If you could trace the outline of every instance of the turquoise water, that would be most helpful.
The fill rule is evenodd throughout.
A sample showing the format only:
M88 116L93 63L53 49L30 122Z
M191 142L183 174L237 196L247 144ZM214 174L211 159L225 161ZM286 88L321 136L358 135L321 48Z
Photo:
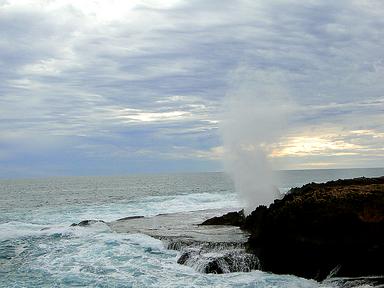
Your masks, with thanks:
M110 221L123 217L139 215L149 216L163 213L228 208L238 209L242 204L238 201L231 182L223 173L148 175L120 177L67 177L40 179L8 180L0 180L0 287L207 287L325 287L315 282L288 275L276 275L257 271L219 275L201 274L189 267L177 264L178 252L166 249L161 241L142 234L118 234L111 231L107 225L99 223L90 227L68 227L72 223L87 219L99 219ZM319 182L341 178L384 175L384 169L349 169L347 170L318 170L278 172L280 180L278 184L282 191L314 181Z

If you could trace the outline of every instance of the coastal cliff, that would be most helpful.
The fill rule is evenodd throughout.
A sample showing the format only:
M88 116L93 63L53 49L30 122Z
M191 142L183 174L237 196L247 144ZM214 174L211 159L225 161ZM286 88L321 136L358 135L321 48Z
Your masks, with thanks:
M215 217L207 220L201 225L235 225L250 233L246 248L259 258L262 270L282 274L291 274L320 281L332 276L343 277L356 277L384 275L384 267L381 262L384 257L384 177L378 178L361 178L333 181L321 184L310 183L300 188L293 188L280 200L276 200L269 207L260 206L245 218L243 212L232 212L220 217Z

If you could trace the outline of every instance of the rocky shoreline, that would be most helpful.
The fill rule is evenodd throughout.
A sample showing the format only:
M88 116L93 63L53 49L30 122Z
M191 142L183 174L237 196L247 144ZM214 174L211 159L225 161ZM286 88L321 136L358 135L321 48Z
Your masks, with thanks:
M246 231L240 229L239 227L226 225L198 225L204 220L228 211L228 210L209 210L196 211L166 214L162 214L151 217L130 217L117 220L106 224L114 231L120 233L142 233L161 240L167 249L175 250L179 251L177 263L189 266L202 273L213 273L218 274L234 272L248 272L255 269L260 269L259 260L255 255L246 251L246 245L249 235Z
M251 234L246 245L248 251L259 258L261 270L281 274L291 274L320 281L333 277L361 277L384 276L384 266L382 262L384 258L384 177L378 178L362 178L333 181L321 184L310 183L300 188L293 188L280 200L276 200L269 207L259 206L249 215L245 217L242 211L228 213L220 217L214 217L203 222L202 225L234 225Z
M245 216L243 211L233 212L229 210L206 210L159 215L151 217L135 216L123 218L112 222L105 222L101 220L85 220L71 226L88 226L101 223L117 233L141 233L162 240L167 248L179 251L178 263L189 266L202 273L212 273L247 272L255 269L278 274L289 274L310 279L340 287L354 287L367 284L384 288L384 266L381 261L384 257L384 176L377 178L361 178L333 181L321 184L311 183L299 188L293 188L281 199L275 201L269 207L259 206L250 215Z

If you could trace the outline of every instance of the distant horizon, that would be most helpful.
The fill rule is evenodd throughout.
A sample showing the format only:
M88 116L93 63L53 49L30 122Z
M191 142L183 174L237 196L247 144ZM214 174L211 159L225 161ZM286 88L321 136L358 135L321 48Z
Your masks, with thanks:
M23 176L16 177L4 177L0 176L0 180L21 180L54 178L91 177L119 177L142 176L150 176L172 175L193 174L216 173L228 174L229 173L223 170L219 171L174 171L164 172L166 171L158 172L145 172L137 173L115 174L103 174L73 175L67 174L69 175L56 175L40 176L22 177ZM290 172L313 171L319 171L342 170L374 170L376 169L384 171L384 167L354 167L352 168L318 168L296 169L292 169L272 170L272 173L281 172Z

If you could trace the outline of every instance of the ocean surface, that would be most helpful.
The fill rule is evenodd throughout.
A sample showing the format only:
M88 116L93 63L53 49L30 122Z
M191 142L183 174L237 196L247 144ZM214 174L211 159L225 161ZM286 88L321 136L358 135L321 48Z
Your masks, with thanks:
M112 231L104 224L87 227L70 227L70 224L87 219L99 219L110 221L125 217L138 215L149 216L166 213L228 208L238 209L243 206L239 201L229 178L224 173L196 173L192 174L142 175L119 177L64 177L37 179L0 180L0 287L298 287L330 287L326 285L289 275L278 275L256 271L245 273L232 273L219 275L198 273L190 267L177 264L178 252L166 249L161 241L142 234L119 234ZM343 178L384 176L384 169L353 169L286 171L277 172L278 180L277 186L284 192L310 182L321 182Z

